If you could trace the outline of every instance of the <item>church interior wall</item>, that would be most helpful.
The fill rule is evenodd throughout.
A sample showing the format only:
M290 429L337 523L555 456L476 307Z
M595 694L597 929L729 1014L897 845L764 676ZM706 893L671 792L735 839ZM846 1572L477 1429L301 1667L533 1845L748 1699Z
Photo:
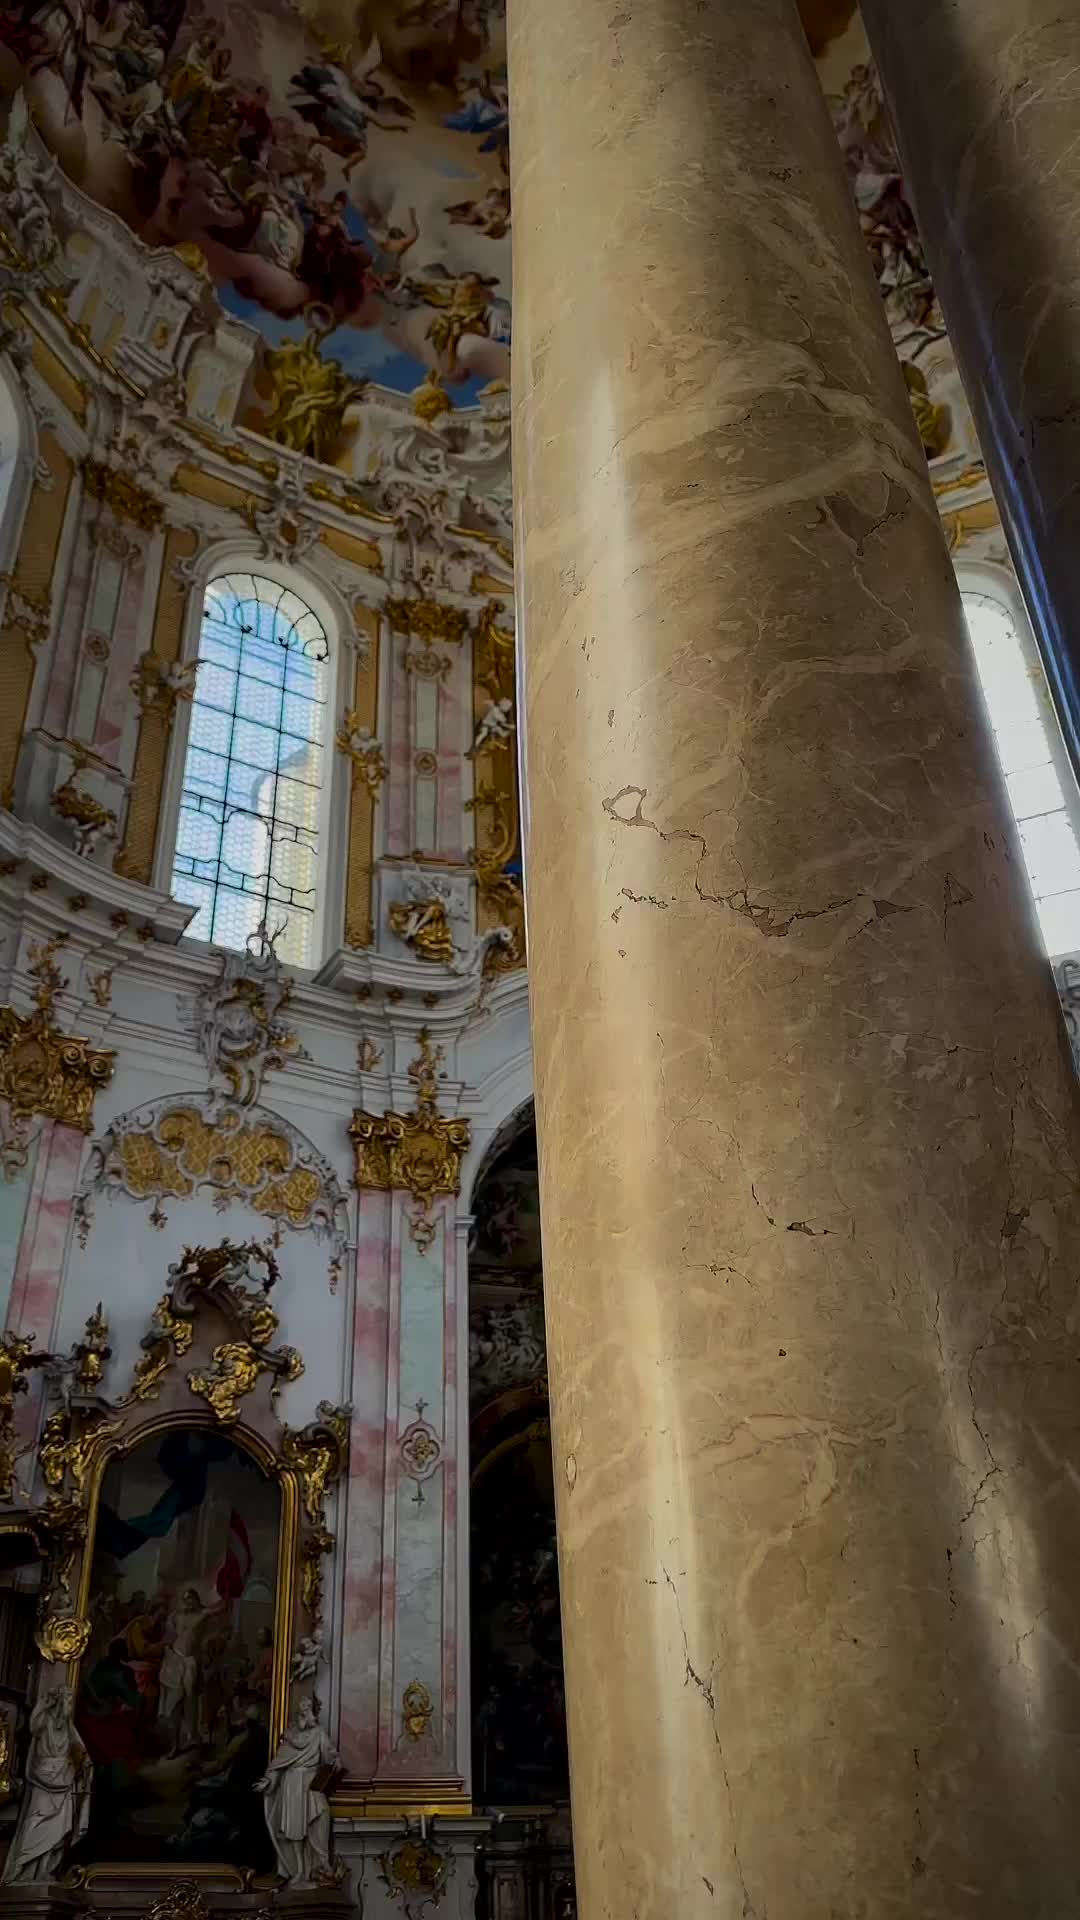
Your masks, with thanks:
M102 43L94 136L79 167L15 57L0 60L6 111L0 218L0 990L0 1293L6 1353L22 1339L58 1358L0 1399L0 1472L11 1466L6 1513L44 1514L43 1421L64 1404L87 1325L102 1306L109 1350L97 1388L111 1408L123 1401L185 1250L257 1245L273 1259L274 1348L296 1349L304 1371L278 1379L262 1424L307 1430L325 1408L347 1411L347 1441L326 1491L317 1690L322 1734L332 1746L335 1849L377 1920L448 1896L453 1916L472 1912L478 1840L492 1845L491 1920L524 1920L526 1873L540 1873L521 1826L500 1833L474 1795L470 1503L478 1406L528 1390L498 1414L518 1451L547 1444L539 1243L521 1271L478 1258L476 1213L507 1144L526 1131L532 1094L517 762L507 372L509 202L504 183L505 90L454 54L465 126L436 125L409 81L408 48L375 46L369 88L402 89L414 120L400 187L383 194L396 142L376 131L357 162L366 233L391 230L414 194L439 266L392 302L384 270L377 323L318 313L286 323L230 280L221 241L171 236L98 198L104 138L124 64ZM195 904L174 897L174 854L208 583L235 572L289 588L313 609L335 659L323 752L319 902L312 966L285 964L274 914L232 948L189 938ZM888 136L857 20L843 4L820 23L821 67L959 574L1011 591L1011 569L966 402L888 154ZM565 1793L546 1804L544 1920L571 1881ZM466 142L471 175L456 212L439 201L433 156ZM25 1764L30 1696L62 1684L70 1662L37 1659L18 1706L17 1767ZM74 1601L55 1586L56 1543L48 1551L38 1626L75 1620ZM182 101L204 102L197 36L186 34ZM310 1670L285 1693L290 1713L313 1691ZM169 1391L196 1412L177 1359ZM78 1055L67 1086L56 1061L67 1042Z

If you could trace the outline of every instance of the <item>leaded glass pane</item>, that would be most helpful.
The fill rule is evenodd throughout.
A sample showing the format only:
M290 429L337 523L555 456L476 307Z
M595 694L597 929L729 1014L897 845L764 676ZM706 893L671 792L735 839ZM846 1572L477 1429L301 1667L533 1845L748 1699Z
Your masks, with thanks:
M232 721L230 713L220 712L200 703L193 706L190 737L190 746L202 748L219 755L227 755L232 728Z
M282 715L282 698L280 686L266 680L254 679L246 673L238 679L237 712L246 720L276 729Z
M285 731L306 741L318 740L321 744L325 709L322 705L310 698L287 690L282 706L282 725Z
M212 581L206 591L171 888L176 898L199 907L188 936L241 950L265 920L271 933L283 928L276 950L290 964L312 964L319 858L319 829L329 691L329 649L324 629L314 612L290 589L257 574L229 574Z

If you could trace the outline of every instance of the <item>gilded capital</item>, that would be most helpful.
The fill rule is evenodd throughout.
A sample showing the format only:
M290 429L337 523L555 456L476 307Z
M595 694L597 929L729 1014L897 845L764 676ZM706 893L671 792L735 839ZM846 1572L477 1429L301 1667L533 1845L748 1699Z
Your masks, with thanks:
M87 1133L91 1132L95 1094L112 1079L116 1053L95 1047L85 1038L64 1034L54 1021L54 998L64 984L54 964L55 942L33 950L34 960L30 970L38 982L33 1011L23 1015L10 1005L0 1006L0 1099L7 1101L12 1116L17 1119L39 1114Z
M403 1115L392 1112L379 1115L356 1109L349 1130L355 1152L355 1184L359 1189L408 1191L426 1215L435 1198L459 1193L461 1164L471 1138L468 1120L444 1118L437 1109L437 1079L443 1049L433 1047L429 1030L424 1027L419 1036L420 1053L409 1070L418 1092L413 1112Z

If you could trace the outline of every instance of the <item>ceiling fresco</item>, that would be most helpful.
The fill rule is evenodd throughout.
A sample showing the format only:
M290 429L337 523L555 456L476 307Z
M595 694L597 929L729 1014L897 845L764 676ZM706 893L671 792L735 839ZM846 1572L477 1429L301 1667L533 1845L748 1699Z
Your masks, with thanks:
M120 220L150 249L170 248L208 278L230 323L250 345L238 422L315 459L332 462L343 422L371 386L414 396L416 413L429 421L501 391L509 377L511 225L504 0L0 0L0 97L22 93L36 129L76 188ZM803 22L833 108L880 281L888 299L907 301L916 327L925 323L918 301L932 302L873 80L858 56L860 30L853 0L800 0Z
M464 403L508 372L510 258L505 37L501 7L489 0L365 0L91 0L6 0L0 11L0 85L9 96L21 85L37 128L73 182L95 202L119 215L149 247L171 246L205 269L227 311L259 332L277 379L255 383L269 408L315 353L340 371L337 399L367 381L409 392L433 374Z

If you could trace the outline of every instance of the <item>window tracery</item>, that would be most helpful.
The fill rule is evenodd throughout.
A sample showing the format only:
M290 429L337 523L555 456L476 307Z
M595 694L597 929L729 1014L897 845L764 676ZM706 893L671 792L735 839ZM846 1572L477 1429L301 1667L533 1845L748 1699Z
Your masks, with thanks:
M216 576L206 586L180 800L171 889L175 897L198 908L187 935L240 951L263 924L277 933L280 956L291 965L310 966L317 962L324 842L323 800L329 772L327 748L331 728L333 679L330 639L320 617L294 590L265 574L235 571Z

